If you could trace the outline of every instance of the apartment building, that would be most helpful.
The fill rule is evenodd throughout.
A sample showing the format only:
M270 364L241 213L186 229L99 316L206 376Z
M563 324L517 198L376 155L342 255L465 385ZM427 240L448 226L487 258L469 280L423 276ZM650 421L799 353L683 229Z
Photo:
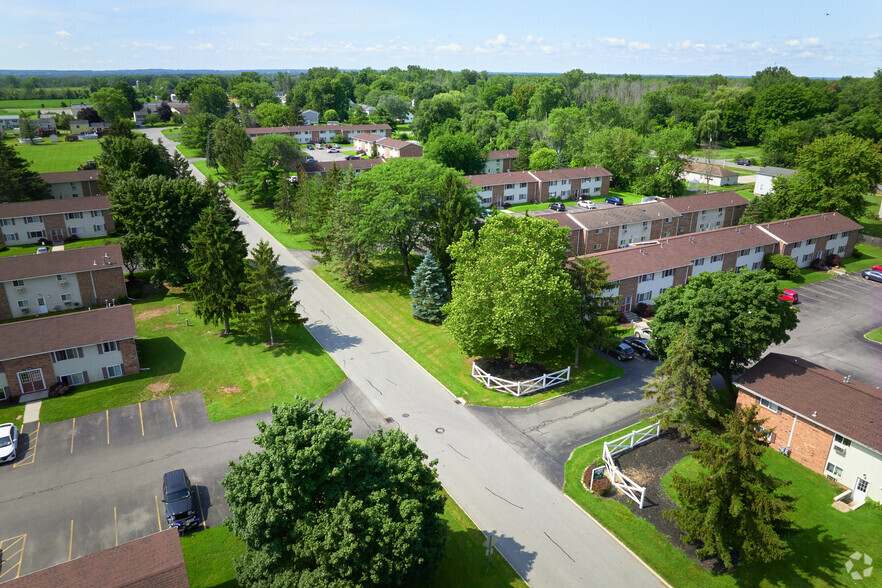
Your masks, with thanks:
M115 225L110 212L110 202L106 196L93 196L89 197L17 202L0 204L0 244L13 245L33 244L42 239L47 239L53 242L62 242L75 235L80 238L101 237L115 230Z
M137 334L131 305L123 305L0 324L0 396L4 399L23 401L44 397L49 387L57 382L75 385L139 373L140 367L134 340Z
M518 204L582 198L603 197L609 193L610 172L599 166L567 168L553 170L508 172L468 176L469 184L477 188L477 196L484 207L493 205L500 207L506 204Z
M126 294L124 270L120 245L114 244L105 246L87 247L38 255L23 255L0 257L0 320L39 315L83 307L107 304Z
M754 190L754 195L767 195L773 191L772 185L775 178L786 177L795 174L798 170L771 166L767 166L762 168L757 172Z
M77 198L102 195L97 185L100 174L100 170L85 170L81 171L42 173L40 175L50 186L53 199Z
M771 353L739 376L735 384L739 391L737 401L739 407L759 405L758 416L766 421L762 426L769 431L767 439L772 447L817 473L852 491L851 502L855 505L863 504L866 498L882 501L882 417L882 392L849 376L829 370L798 357Z
M361 133L352 137L353 145L356 151L360 151L370 155L375 148L377 157L386 160L399 157L412 158L421 157L423 153L423 147L416 143L389 138L381 135L377 135L370 133Z
M514 160L519 156L519 151L512 149L507 150L492 150L487 153L487 159L484 170L484 174L503 173L511 171Z
M311 125L257 128L246 128L246 133L253 139L262 135L277 134L292 136L301 144L314 143L331 143L337 134L345 135L351 141L357 135L364 133L391 137L391 127L387 124L343 125L338 124L330 125L322 125L315 124Z
M762 230L773 236L778 241L779 247L778 253L792 257L800 268L808 267L816 259L824 259L832 253L845 258L852 254L862 226L839 213L821 213L757 225Z
M697 232L737 225L749 201L733 191L722 191L669 198L664 200L665 204L677 211L680 215L680 221L676 230L676 234Z
M370 170L375 166L383 163L383 160L378 158L367 159L359 158L359 159L335 161L311 162L306 162L302 164L301 168L307 177L312 177L317 175L324 178L332 169L336 168L342 170L351 170L357 175Z

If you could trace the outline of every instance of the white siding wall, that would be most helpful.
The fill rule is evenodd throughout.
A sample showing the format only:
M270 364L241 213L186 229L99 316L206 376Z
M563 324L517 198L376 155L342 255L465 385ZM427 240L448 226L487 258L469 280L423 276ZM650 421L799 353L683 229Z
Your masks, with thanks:
M37 298L42 296L45 300L48 312L52 312L56 306L61 306L60 310L70 309L82 304L77 278L77 274L67 274L67 287L54 276L49 276L24 280L23 291L19 292L18 288L14 287L12 281L3 282L2 286L5 290L6 295L13 317L30 316L35 316L38 312ZM18 300L27 300L29 312L25 314L20 311ZM66 294L70 294L72 304L65 304L61 297Z
M709 210L704 210L699 213L697 220L696 231L701 231L714 229L722 227L725 219L725 209L721 210L717 209L713 209Z
M758 253L755 252L756 248L750 248L748 255L742 255L739 254L736 259L736 267L746 266L748 270L753 270L753 264L758 263L762 264L763 258L764 256L762 250Z
M849 488L854 488L857 478L865 475L869 483L866 495L876 501L882 501L882 454L852 440L851 447L844 447L845 455L843 456L836 452L837 442L832 444L827 462L843 468L842 474L839 479L840 483Z
M1 226L4 239L7 244L22 244L35 243L38 238L28 238L28 232L43 231L44 236L48 237L45 230L45 226L41 217L31 217L39 219L38 222L24 223L24 217L17 217L13 219L16 224L12 225ZM17 234L17 239L13 239L9 236Z
M483 174L498 173L502 173L503 169L503 159L488 159L485 165Z
M637 243L648 240L650 238L651 222L647 221L644 222L632 223L624 226L627 228L619 227L619 247L622 247L630 243Z
M123 364L122 352L118 351L113 351L99 354L97 345L83 346L83 358L70 359L53 363L53 369L56 376L46 383L52 384L56 378L66 375L77 373L87 372L89 377L89 382L100 381L104 379L102 368Z
M99 211L94 211L100 213L94 217L92 211L86 211L82 213L82 218L68 218L65 214L65 225L69 234L75 234L81 238L87 238L103 236L107 234L103 216Z
M774 178L765 175L757 174L754 192L755 195L765 195L772 192L772 181Z

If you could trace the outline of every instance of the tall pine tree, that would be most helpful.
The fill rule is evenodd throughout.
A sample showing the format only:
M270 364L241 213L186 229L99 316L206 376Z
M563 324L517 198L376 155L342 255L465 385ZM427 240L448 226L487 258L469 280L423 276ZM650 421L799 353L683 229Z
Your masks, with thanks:
M437 323L443 321L444 316L440 308L451 299L441 270L432 252L428 252L425 256L413 275L413 287L410 291L412 313L415 318L427 322Z
M240 299L245 308L239 315L242 324L249 334L255 337L261 337L268 329L270 344L274 346L276 329L286 324L303 324L306 320L300 316L296 309L298 302L291 299L296 289L292 280L285 273L285 269L278 264L279 256L273 253L268 242L261 240L256 247L251 250L252 259L247 262L245 267L246 279Z
M468 231L477 231L477 224L476 219L480 210L480 206L477 199L467 187L462 175L453 170L445 170L444 174L439 181L439 194L438 221L432 245L432 252L448 284L452 279L452 260L447 248L452 244L458 242L464 233Z
M203 210L198 221L192 230L190 244L191 254L189 264L192 281L186 289L195 298L195 315L212 324L224 323L223 335L230 334L230 319L245 308L239 298L245 278L245 258L248 252L244 235L236 228L237 224L230 208L225 202L219 202L215 205L207 207Z
M777 490L789 484L768 474L762 456L769 446L764 437L769 433L761 427L764 421L757 419L757 405L736 410L725 422L725 431L721 434L703 433L700 437L701 448L694 454L704 471L695 478L687 478L675 472L672 483L679 496L680 509L663 513L681 529L683 542L701 542L697 553L699 557L717 556L727 567L731 567L733 551L742 560L758 560L767 562L783 558L789 553L789 546L780 536L793 528L788 513L792 511L791 498L781 496Z
M279 181L278 191L275 199L273 213L274 219L284 224L288 232L293 232L294 228L295 212L294 194L295 189L290 180L290 177L282 177Z
M576 317L577 327L575 331L575 354L574 363L577 368L580 364L580 350L583 345L590 350L596 347L601 348L613 346L617 340L616 332L618 324L618 312L615 305L615 298L603 295L609 287L607 269L602 261L596 258L580 258L569 265L569 271L573 286L580 296L580 302Z
M215 145L214 134L213 132L209 132L206 137L204 152L207 166L212 168L217 169L218 165Z

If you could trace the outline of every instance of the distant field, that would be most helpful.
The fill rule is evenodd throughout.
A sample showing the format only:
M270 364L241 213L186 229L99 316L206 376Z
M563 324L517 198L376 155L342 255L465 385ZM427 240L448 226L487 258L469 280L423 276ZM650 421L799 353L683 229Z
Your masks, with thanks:
M31 169L40 173L75 171L79 165L84 164L87 160L94 159L102 151L98 140L81 141L70 143L62 141L52 143L44 139L44 143L33 145L16 143L15 147L23 158L31 162Z
M80 103L82 100L74 99L35 99L31 100L8 100L0 101L0 109L28 109L51 108L66 108L60 103L63 102L68 106L72 103Z

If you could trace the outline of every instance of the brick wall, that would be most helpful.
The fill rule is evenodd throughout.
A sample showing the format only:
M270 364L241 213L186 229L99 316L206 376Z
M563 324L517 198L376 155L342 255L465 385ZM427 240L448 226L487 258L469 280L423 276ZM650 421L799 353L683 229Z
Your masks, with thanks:
M697 212L688 212L683 214L677 222L676 234L682 234L696 232L697 220Z
M736 268L738 252L730 252L723 254L723 262L722 267L720 271L724 273L728 271Z
M6 292L5 288L2 282L0 282L0 320L5 320L13 318L12 312L9 305L9 301Z
M570 245L571 254L577 256L585 253L582 236L584 231L581 229L571 229L568 237Z
M135 343L133 339L128 339L117 342L123 358L124 374L127 375L138 373L140 370L139 360Z
M115 230L115 222L111 214L110 210L102 210L103 216L103 222L105 226L105 230L109 233Z
M724 213L724 227L733 226L737 225L745 210L745 205L740 205L727 207Z
M607 196L609 193L610 184L611 176L602 176L601 185L601 196Z
M92 280L90 278L92 272L81 272L76 274L78 287L80 294L80 298L84 307L93 306L98 303L93 288Z
M854 230L849 233L845 251L845 252L840 256L844 258L852 256L854 252L854 248L857 242L860 235L859 230Z
M601 233L597 234L596 229L590 229L585 232L585 247L587 253L617 249L619 226L602 228ZM595 245L600 245L600 249L595 249Z
M91 271L97 295L98 304L103 304L107 301L116 299L118 297L126 294L123 268L119 267L103 268ZM81 279L78 274L78 281ZM89 296L89 301L93 298Z
M685 285L689 276L690 272L690 266L685 266L683 267L675 268L673 276L672 286Z
M54 214L50 215L43 215L42 217L45 229L46 238L52 239L52 229L61 229L64 240L68 237L67 229L66 228L63 214Z
M21 388L17 374L20 372L35 369L41 369L43 376L45 387L48 387L55 383L55 375L49 353L20 358L4 360L2 363L10 390L9 398L13 400L21 396Z
M767 429L774 431L775 437L771 445L776 451L787 444L790 438L790 457L815 472L824 475L827 459L832 444L833 434L797 416L794 428L794 414L781 407L777 415L765 407L759 406L758 417L766 420L763 426ZM749 406L758 403L758 399L740 390L737 402L738 406ZM793 434L791 439L791 429L793 429Z
M637 295L638 277L632 277L630 278L626 278L621 281L619 285L619 303L620 305L624 304L624 301L627 296L631 296L631 309L633 309L636 304Z

